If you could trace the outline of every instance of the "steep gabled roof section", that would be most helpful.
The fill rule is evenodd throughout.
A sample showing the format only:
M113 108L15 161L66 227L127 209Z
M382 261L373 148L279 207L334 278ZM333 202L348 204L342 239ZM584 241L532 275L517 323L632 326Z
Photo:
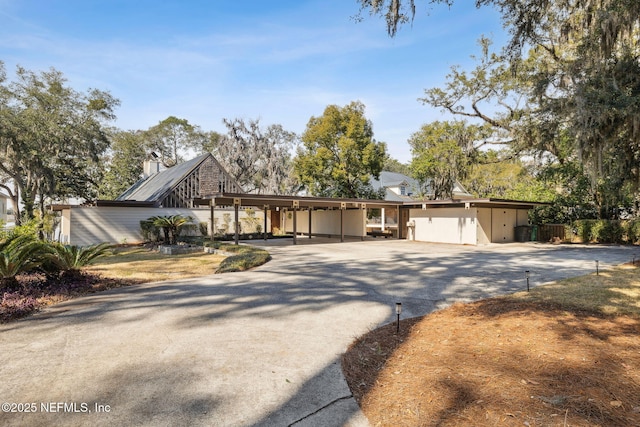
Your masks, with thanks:
M120 195L116 200L120 201L153 202L156 206L163 205L167 207L189 207L190 200L226 191L243 192L237 183L224 169L211 154L207 153L186 162L177 165L140 180Z
M206 154L177 165L140 180L122 194L115 200L142 201L157 201L163 198L185 177L206 159L211 154Z

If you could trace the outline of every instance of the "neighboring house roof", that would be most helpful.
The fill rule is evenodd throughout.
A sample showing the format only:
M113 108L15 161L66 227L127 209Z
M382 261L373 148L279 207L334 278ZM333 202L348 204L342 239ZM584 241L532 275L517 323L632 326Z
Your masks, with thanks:
M383 187L386 191L385 196L385 200L392 201L413 201L420 192L420 187L418 181L410 177L400 173L385 171L381 171L379 179L371 178L370 182L376 192ZM456 182L453 190L453 196L464 198L473 196L465 190L459 182ZM392 189L397 189L405 187L405 194L400 194Z
M410 201L414 199L410 196L419 193L419 185L417 181L403 174L386 171L382 171L380 174L379 179L371 178L370 182L374 190L377 191L381 189L385 189L385 200L392 201ZM404 195L391 190L391 188L398 188L401 187L405 187L406 191Z
M164 170L142 179L137 182L115 199L119 202L151 202L158 206L162 205L166 207L189 207L192 199L226 191L243 192L237 183L214 158L211 154L207 153L193 159Z

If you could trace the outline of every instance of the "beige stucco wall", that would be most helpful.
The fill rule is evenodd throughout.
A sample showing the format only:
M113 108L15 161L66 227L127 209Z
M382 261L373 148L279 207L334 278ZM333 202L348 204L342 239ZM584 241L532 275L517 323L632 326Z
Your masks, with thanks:
M140 222L153 216L181 215L194 217L194 222L206 222L210 231L210 208L198 209L159 208L110 207L73 207L62 211L59 239L65 243L82 246L103 242L118 244L123 243L138 243L142 241ZM223 215L226 213L230 214L229 232L233 232L235 228L234 213L233 209L228 210L214 209L214 215L220 225L223 221ZM263 228L263 211L256 211L256 217ZM242 208L239 212L240 221L247 216Z
M477 244L487 244L491 243L492 215L491 208L477 208Z
M340 214L340 210L313 210L311 218L311 234L341 235ZM344 236L366 236L366 211L358 209L344 210ZM306 234L309 232L309 212L305 210L303 211L298 211L296 217L296 232ZM286 232L293 233L293 211L281 212L281 225L283 225Z
M515 238L515 226L528 225L528 211L521 209L472 208L468 209L462 208L433 208L425 210L417 209L410 209L410 220L415 222L414 240L429 242L464 244L481 244L513 242Z
M410 209L410 221L415 222L415 240L419 241L445 243L464 244L470 244L474 245L477 243L476 238L477 229L476 218L476 208L464 209L466 208L435 208L426 210L418 209Z
M515 239L515 227L517 224L517 209L498 209L494 208L492 211L492 243L504 243L513 242Z

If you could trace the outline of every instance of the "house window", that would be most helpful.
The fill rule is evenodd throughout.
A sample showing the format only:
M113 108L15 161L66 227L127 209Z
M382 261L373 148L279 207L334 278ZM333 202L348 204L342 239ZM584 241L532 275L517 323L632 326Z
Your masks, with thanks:
M406 194L406 187L404 186L400 186L400 194L403 196L407 195Z

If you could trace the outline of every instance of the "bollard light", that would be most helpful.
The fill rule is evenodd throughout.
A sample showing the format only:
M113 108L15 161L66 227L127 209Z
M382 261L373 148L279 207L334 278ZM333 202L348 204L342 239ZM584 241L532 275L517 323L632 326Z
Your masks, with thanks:
M530 272L529 270L525 270L525 275L527 286L527 292L531 291L530 290L530 284L529 280L530 276Z
M598 277L599 273L599 260L595 260L596 266L596 274Z
M395 305L395 309L397 317L397 324L396 333L399 333L399 325L400 315L402 311L402 303L398 302Z

